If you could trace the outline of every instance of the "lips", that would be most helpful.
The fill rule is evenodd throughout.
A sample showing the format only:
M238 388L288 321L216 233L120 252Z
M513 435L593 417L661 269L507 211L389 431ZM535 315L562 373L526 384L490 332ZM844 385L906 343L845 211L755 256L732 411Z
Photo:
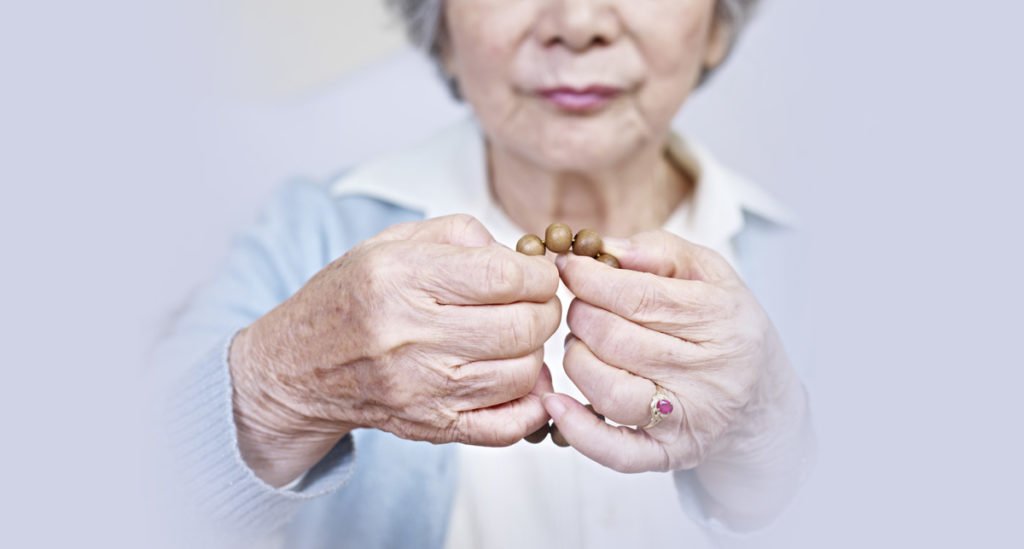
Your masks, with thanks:
M620 88L610 86L594 85L583 88L563 87L546 88L538 91L538 95L560 110L572 113L583 113L594 112L604 107L623 92Z

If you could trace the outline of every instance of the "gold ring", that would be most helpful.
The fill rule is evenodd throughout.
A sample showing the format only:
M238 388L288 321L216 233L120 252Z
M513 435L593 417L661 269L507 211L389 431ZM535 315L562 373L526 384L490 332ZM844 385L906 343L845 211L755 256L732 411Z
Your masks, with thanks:
M661 387L655 384L655 392L650 401L650 421L640 429L648 430L654 427L660 423L663 419L674 411L674 407L668 396Z

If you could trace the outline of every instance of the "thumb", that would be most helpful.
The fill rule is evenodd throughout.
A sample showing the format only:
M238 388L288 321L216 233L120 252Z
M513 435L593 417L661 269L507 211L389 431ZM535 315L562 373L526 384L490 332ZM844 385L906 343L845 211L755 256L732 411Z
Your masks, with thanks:
M603 238L602 250L616 257L623 268L638 271L651 273L659 276L690 280L713 280L737 277L736 273L726 259L712 249L697 244L664 230L658 230L639 233L627 239L615 238Z

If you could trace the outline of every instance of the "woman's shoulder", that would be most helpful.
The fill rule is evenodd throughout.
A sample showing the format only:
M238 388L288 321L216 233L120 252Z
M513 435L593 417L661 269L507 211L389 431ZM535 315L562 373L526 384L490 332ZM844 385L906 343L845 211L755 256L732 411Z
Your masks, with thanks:
M699 168L702 180L719 187L720 192L728 197L730 202L739 208L747 219L755 219L759 224L781 228L793 229L798 227L799 221L794 212L763 185L751 179L744 174L721 161L718 156L700 142L676 136L673 146L679 156L689 157Z
M793 210L777 198L763 186L739 174L733 173L729 180L739 198L745 217L757 224L780 229L795 229L799 227L799 220Z
M345 181L352 168L343 169L337 176L323 179L293 178L283 183L275 191L264 214L267 218L276 219L298 231L322 230L325 224L340 223L356 230L363 224L375 224L397 218L399 222L423 216L416 208L406 206L395 200L390 200L375 193L363 192L337 192L338 184Z
M327 189L335 199L341 201L357 198L370 199L418 214L424 219L455 213L473 212L489 202L486 179L485 156L482 133L477 123L471 116L456 121L421 139L370 158L333 180Z
M335 256L392 225L447 213L438 203L438 197L464 196L463 189L452 189L452 185L462 180L457 172L465 167L468 159L473 156L466 147L477 139L474 126L469 120L453 125L419 142L371 157L353 166L342 169L332 176L320 179L301 177L287 181L277 189L265 210L260 223L271 226L271 232L299 246L316 246L329 257Z

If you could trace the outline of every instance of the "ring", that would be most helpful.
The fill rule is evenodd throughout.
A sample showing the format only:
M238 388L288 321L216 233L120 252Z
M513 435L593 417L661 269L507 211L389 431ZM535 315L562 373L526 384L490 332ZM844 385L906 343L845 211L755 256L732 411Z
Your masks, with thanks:
M665 417L673 412L674 408L668 396L661 387L655 384L655 392L650 402L650 423L640 428L646 430L652 428L661 422Z

